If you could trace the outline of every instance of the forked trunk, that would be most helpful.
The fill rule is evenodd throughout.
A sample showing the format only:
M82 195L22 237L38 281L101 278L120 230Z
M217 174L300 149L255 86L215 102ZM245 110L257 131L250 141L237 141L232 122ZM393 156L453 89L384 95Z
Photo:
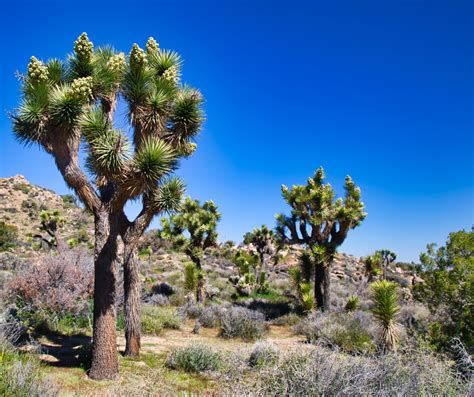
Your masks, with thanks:
M314 290L315 302L316 308L325 311L330 311L330 276L331 262L327 263L320 262L315 264L315 281Z
M139 357L141 342L140 315L140 294L139 259L137 249L134 245L125 243L124 262L124 305L125 327L125 335L126 341L125 356L135 357Z
M115 215L103 210L95 215L95 269L94 292L94 315L92 361L89 376L93 379L98 380L115 379L118 375L119 369L116 345L116 313L115 302L116 298L117 244L118 231Z

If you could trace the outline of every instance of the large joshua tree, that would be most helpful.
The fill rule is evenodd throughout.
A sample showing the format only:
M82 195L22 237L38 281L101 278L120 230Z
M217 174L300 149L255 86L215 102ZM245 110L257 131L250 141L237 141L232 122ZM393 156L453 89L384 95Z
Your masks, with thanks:
M187 197L184 202L179 213L173 215L169 218L162 218L162 230L158 231L158 236L170 240L176 248L180 249L188 255L195 265L198 271L196 293L196 301L203 302L205 298L204 283L204 275L202 269L201 259L203 254L206 249L217 244L217 224L221 217L214 202L212 201L207 201L201 205L199 201Z
M331 266L337 249L345 240L350 230L360 225L366 216L360 190L348 175L345 180L345 198L336 198L332 186L328 183L324 183L324 171L321 166L316 172L314 176L308 179L307 185L293 185L291 189L282 184L282 193L285 200L292 207L291 216L286 216L282 214L277 215L277 224L276 231L282 242L290 244L301 244L306 245L314 263L315 275L315 285L314 294L317 307L323 310L329 310L330 304L330 276Z
M44 63L34 57L29 62L27 75L21 76L22 94L21 104L12 116L14 131L18 140L25 144L37 144L52 156L67 185L74 191L85 207L93 213L95 224L95 270L93 348L90 376L95 379L112 379L118 374L118 360L116 348L116 315L115 310L117 250L117 240L120 235L124 243L124 270L127 352L134 355L139 347L139 293L137 247L139 238L157 213L176 210L184 190L183 182L171 175L180 156L189 156L196 147L191 141L200 129L203 117L201 109L202 97L198 91L179 83L180 57L174 52L160 49L153 37L148 40L145 52L135 43L128 57L109 46L95 48L84 32L75 42L74 51L65 62L55 59ZM123 101L128 108L128 122L123 131L115 125L114 115L119 101ZM124 205L131 199L142 201L142 210L132 222L124 214ZM79 149L85 147L87 172L82 169L79 160Z

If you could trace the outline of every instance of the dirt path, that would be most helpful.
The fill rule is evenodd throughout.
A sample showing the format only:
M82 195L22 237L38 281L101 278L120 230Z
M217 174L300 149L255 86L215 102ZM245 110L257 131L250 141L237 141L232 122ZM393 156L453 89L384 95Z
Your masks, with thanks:
M252 346L254 342L246 342L239 339L224 339L218 337L218 330L214 328L212 329L201 328L200 333L195 335L192 332L194 321L189 321L182 326L180 330L166 330L159 336L154 336L146 335L142 336L142 347L141 351L145 353L161 353L170 351L172 348L185 346L191 343L200 343L212 346L219 350L234 351L244 348L248 348ZM292 347L296 347L304 341L303 337L293 335L291 331L288 327L278 326L270 326L269 332L264 340L275 344L280 350L284 351ZM122 335L117 339L119 350L124 350L125 346L125 340Z

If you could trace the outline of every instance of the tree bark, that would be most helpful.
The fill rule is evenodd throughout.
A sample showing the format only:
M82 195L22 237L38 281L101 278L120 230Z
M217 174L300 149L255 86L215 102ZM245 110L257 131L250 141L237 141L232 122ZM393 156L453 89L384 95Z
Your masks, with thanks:
M193 260L196 265L196 268L198 272L197 280L196 293L196 301L203 304L205 301L205 299L204 276L202 272L202 268L200 258L193 257L195 258Z
M140 311L140 294L139 259L136 245L125 243L124 262L124 305L125 327L125 337L126 341L125 356L134 357L139 357L141 342Z
M97 380L115 379L118 375L119 369L116 345L116 311L115 302L116 298L117 248L118 228L115 214L111 214L104 208L95 213L95 266L93 344L91 368L89 374L90 378Z
M330 284L331 266L331 262L326 263L315 263L315 279L314 290L315 302L316 308L325 311L330 311Z

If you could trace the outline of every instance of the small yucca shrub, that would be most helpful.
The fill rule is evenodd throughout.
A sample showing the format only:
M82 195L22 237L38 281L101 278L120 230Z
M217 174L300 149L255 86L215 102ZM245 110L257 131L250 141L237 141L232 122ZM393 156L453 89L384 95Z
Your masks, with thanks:
M396 350L400 335L400 326L396 320L401 307L397 304L398 298L398 284L384 280L380 280L372 284L372 296L374 303L374 305L371 310L380 327L381 339L384 345L387 350Z
M353 312L359 308L360 304L360 300L358 296L350 296L345 306L345 310L348 312Z

